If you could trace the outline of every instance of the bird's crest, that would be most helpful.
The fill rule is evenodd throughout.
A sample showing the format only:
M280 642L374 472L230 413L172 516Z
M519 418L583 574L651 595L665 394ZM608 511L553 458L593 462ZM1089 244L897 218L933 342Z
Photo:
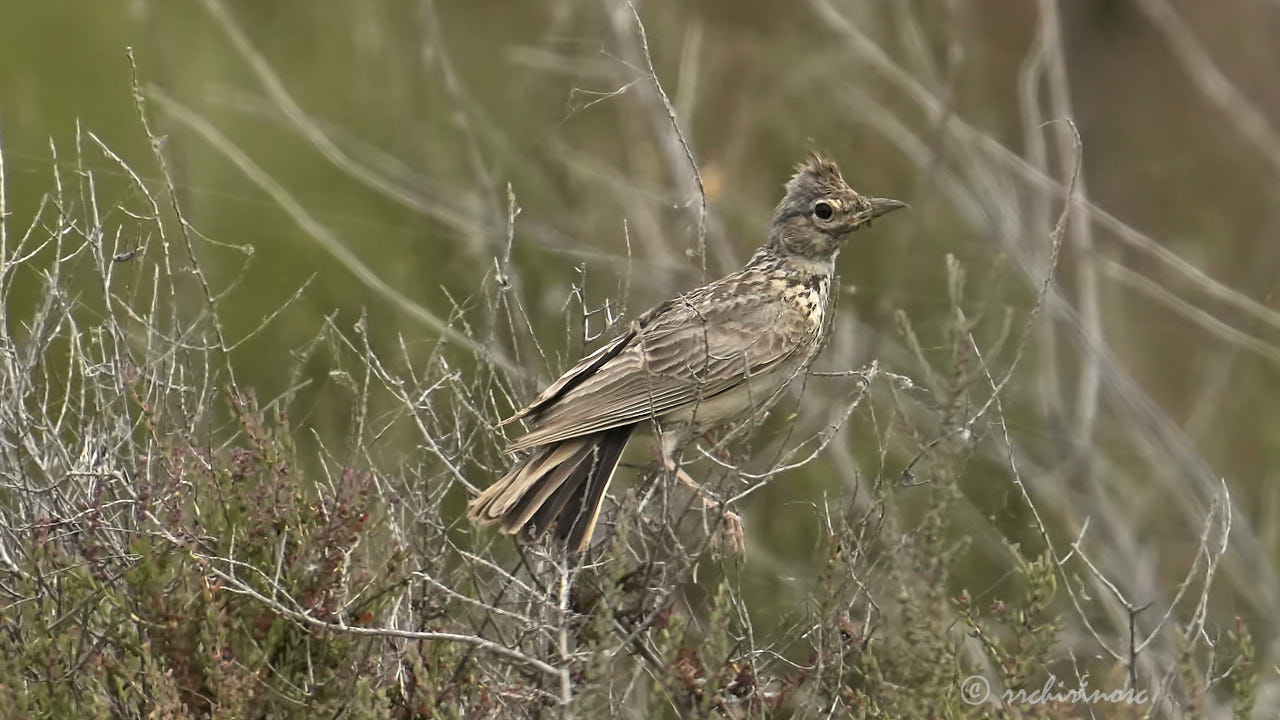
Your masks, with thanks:
M786 186L789 195L803 189L805 195L816 193L827 193L843 189L848 187L842 176L838 167L833 161L824 158L811 150L806 161L797 165L795 173Z

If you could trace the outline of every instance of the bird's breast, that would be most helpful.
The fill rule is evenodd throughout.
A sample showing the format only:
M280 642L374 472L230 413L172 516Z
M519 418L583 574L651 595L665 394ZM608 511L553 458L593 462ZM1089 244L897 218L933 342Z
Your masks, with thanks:
M824 323L830 284L830 277L816 275L806 278L776 277L771 280L772 286L780 295L785 305L793 309L804 318L812 332L820 331Z

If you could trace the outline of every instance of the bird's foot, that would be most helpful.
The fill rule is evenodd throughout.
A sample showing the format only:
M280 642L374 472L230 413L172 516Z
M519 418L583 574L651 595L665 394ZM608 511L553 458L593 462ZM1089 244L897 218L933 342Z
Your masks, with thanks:
M731 464L733 459L732 455L727 446L719 443L710 431L702 436L702 440L706 443L709 449L708 454L725 464ZM738 424L728 424L724 426L724 431L720 434L722 438L732 436L737 432Z
M740 515L723 507L722 503L713 498L708 491L698 483L670 457L664 455L663 460L664 465L669 472L673 473L677 480L695 493L705 507L719 515L722 523L716 531L716 535L721 545L738 558L745 557L745 535Z
M745 556L745 534L740 516L732 511L724 510L721 514L724 523L717 531L723 547L740 559Z

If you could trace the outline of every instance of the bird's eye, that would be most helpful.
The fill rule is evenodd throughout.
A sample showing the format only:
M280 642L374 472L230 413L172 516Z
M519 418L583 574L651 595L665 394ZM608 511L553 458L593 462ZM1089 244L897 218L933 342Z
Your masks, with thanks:
M813 207L813 212L814 216L821 220L828 220L832 217L834 212L832 206L828 203L824 201L818 201Z

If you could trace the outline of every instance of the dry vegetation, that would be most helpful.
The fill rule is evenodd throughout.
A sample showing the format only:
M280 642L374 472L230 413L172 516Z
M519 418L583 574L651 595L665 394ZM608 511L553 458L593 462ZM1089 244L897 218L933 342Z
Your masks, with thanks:
M593 548L581 556L471 528L461 516L467 497L505 467L504 432L494 424L641 302L682 285L648 270L687 266L686 280L732 266L735 255L681 111L691 101L664 90L639 13L610 0L598 12L611 53L590 72L592 94L573 87L571 112L623 101L651 136L661 191L566 151L566 165L616 198L623 251L588 257L571 285L537 277L521 262L524 242L567 249L575 230L524 218L520 182L505 180L495 143L447 54L432 57L472 175L441 194L405 182L385 160L307 116L225 6L205 4L263 88L272 112L343 175L446 228L481 270L467 291L426 307L381 277L219 127L160 88L136 84L137 118L153 154L126 158L88 129L50 150L42 202L27 216L4 207L10 177L0 162L0 705L16 717L751 717L1274 717L1277 705L1275 553L1175 421L1145 394L1106 339L1113 287L1127 286L1180 310L1219 344L1277 358L1277 348L1229 323L1238 315L1275 326L1274 310L1208 277L1163 245L1092 203L1073 116L1056 3L1039 2L1035 38L1018 71L1020 150L965 119L924 69L937 68L916 18L893 10L901 42L869 35L854 9L819 0L805 6L859 66L876 72L876 88L850 79L839 100L892 149L961 234L983 238L994 260L971 266L944 252L920 257L935 283L926 314L900 308L878 329L844 306L812 375L766 419L705 439L684 451L685 466L747 523L746 556L729 553L720 515L670 479L642 446L628 455ZM269 358L288 378L269 398L243 378L246 348L284 323L309 286L229 329L228 308L257 291L247 279L252 250L200 231L158 124L216 149L389 312L315 323L291 355ZM1169 38L1210 101L1260 149L1280 158L1274 131L1218 69L1164 0L1137 3ZM1091 247L1115 241L1232 310L1219 316ZM1143 692L1140 704L1025 698L1053 676L1070 688ZM517 61L554 75L558 55L551 47L523 49ZM440 49L440 18L424 4L422 42ZM910 223L882 242L909 241Z

